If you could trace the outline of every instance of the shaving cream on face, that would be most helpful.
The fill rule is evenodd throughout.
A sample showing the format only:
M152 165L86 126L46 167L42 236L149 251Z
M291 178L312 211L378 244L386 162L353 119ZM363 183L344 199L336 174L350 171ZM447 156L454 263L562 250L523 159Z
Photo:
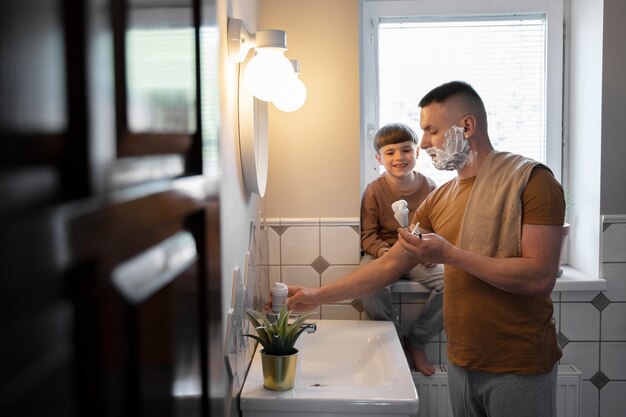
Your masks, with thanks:
M436 169L449 171L461 169L469 162L473 159L473 153L470 153L469 141L464 136L463 128L453 124L444 134L445 140L442 148L431 147L424 150L432 157L433 164Z

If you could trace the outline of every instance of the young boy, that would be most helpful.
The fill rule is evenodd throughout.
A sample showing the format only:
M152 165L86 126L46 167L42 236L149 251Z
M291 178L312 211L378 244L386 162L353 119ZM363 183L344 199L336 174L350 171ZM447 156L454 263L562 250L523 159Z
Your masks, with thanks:
M361 246L364 252L360 264L365 264L384 255L397 240L397 230L400 226L391 207L393 202L403 199L408 203L409 214L408 219L412 218L416 210L429 193L437 187L434 181L414 170L419 151L417 134L408 126L400 123L390 123L380 128L375 135L374 142L377 161L387 170L368 184L363 194L361 205ZM427 359L424 351L425 343L443 329L442 297L443 283L443 265L418 265L402 278L419 282L431 291L421 315L404 338L405 347L410 354L416 369L426 375L432 375L434 368ZM393 321L401 337L402 331L399 325L399 317L393 314L390 287L358 300L371 319Z

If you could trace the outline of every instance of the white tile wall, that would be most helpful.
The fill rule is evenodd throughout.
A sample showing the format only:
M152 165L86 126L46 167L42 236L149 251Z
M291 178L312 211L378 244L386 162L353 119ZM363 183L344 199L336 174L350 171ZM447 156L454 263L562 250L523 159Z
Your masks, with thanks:
M281 267L277 265L273 265L275 266L270 266L268 267L269 275L269 286L270 288L274 285L273 284L278 282L282 282L281 275Z
M599 340L599 311L592 305L588 303L561 303L561 332L570 340L579 341Z
M603 233L602 262L626 262L626 223L612 223Z
M606 295L611 301L620 302L626 302L626 261L621 263L607 263L603 265L603 278L607 280L607 288Z
M307 312L308 318L311 320L320 319L322 318L321 313L321 307L319 307L314 310Z
M308 287L320 287L320 274L310 266L281 266L281 272L282 282L288 285L292 285Z
M321 319L330 319L353 320L360 320L360 313L354 309L351 305L347 304L342 305L340 304L332 304L330 305L325 305L321 306Z
M560 363L575 365L582 373L582 379L589 379L597 373L600 369L599 362L599 358L600 346L599 342L569 342L563 349L563 356Z
M241 382L242 385L247 366L248 346L249 348L248 338L241 335L248 332L247 329L248 322L244 318L244 297L245 291L244 282L244 278L239 268L233 269L233 281L232 286L231 309L228 321L231 327L227 332L229 336L225 349L225 353L229 358L231 369L235 383Z
M602 357L601 366L602 371L609 379L626 380L626 342L602 342L601 347L601 353ZM626 396L626 391L623 392Z
M600 417L624 417L626 408L626 381L611 381L600 390Z
M558 333L561 329L560 319L561 313L560 315L561 307L560 309L561 303L555 302L553 300L553 318L555 323L555 327Z
M359 223L358 218L333 218L329 219L308 218L304 219L273 219L267 222L269 232L268 237L269 254L268 261L270 265L280 265L280 271L270 270L270 277L276 281L280 280L288 284L316 287L332 282L350 273L358 266L360 255L359 244L360 240L359 235L355 228ZM327 318L339 318L353 317L360 318L360 313L349 304L352 300L344 300L336 304L337 307L322 309L319 314ZM312 268L314 264L318 269Z
M599 391L591 382L583 380L581 384L581 410L580 417L599 417Z
M359 266L355 265L330 265L321 275L321 285L325 286L334 282L342 278L350 273L355 270ZM348 304L354 300L352 299L348 299L340 302L341 303L346 303Z
M281 265L300 265L305 264L309 265L320 255L320 235L319 226L290 226L281 236L280 242L281 256Z
M611 417L624 416L626 408L626 216L611 215L603 217L602 253L601 258L603 262L601 266L602 275L607 281L607 290L605 294L611 303L604 308L601 313L601 329L600 352L601 372L609 379L608 383L599 390L599 417Z
M602 311L601 334L603 341L626 341L626 303L611 303ZM624 360L626 363L626 356Z
M325 260L331 264L358 264L360 259L360 253L359 249L360 241L360 236L352 227L346 226L321 226L321 255Z
M590 302L598 295L598 291L572 291L568 292L561 292L561 302Z
M267 265L281 265L280 237L275 230L271 228L267 228L268 253Z

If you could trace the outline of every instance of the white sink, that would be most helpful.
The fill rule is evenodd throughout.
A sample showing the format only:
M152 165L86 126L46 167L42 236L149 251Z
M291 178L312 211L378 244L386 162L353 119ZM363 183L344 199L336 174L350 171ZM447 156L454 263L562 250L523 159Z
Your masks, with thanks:
M264 388L260 356L257 348L241 393L240 407L244 417L285 416L295 417L328 414L335 416L363 415L372 416L409 416L418 412L418 399L416 389L394 326L391 322L373 321L331 320L314 320L317 326L316 332L302 335L296 345L299 350L295 387L290 391L276 392Z

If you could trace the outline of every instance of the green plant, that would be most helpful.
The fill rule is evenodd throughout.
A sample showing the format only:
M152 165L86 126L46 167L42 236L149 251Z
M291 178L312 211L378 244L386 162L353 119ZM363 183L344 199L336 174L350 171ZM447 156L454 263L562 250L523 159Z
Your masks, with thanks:
M264 312L260 312L246 308L246 314L255 328L257 335L245 334L244 336L250 337L258 341L264 347L264 353L269 355L280 356L290 355L296 352L294 345L300 335L309 327L313 325L312 323L304 324L304 322L311 314L302 315L291 323L288 322L290 313L284 306L274 321L270 320Z

